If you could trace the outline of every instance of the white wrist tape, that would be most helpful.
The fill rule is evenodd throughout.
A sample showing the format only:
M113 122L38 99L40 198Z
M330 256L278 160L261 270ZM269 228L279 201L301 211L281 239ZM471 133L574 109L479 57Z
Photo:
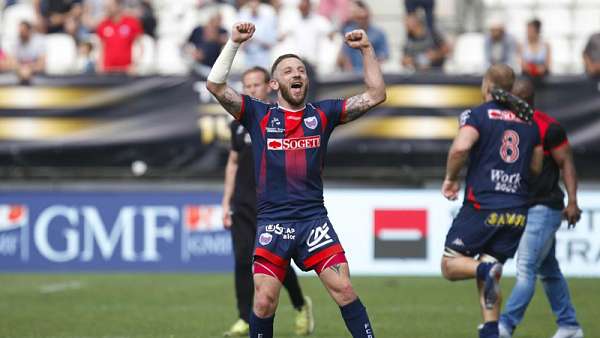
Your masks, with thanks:
M226 83L227 78L229 74L232 64L240 44L232 41L228 40L214 64L207 78L207 80L217 84L221 84Z

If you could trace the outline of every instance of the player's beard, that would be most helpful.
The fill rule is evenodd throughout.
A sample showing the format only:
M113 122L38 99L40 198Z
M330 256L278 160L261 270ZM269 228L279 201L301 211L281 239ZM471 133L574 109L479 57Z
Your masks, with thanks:
M294 97L291 92L291 88L289 87L281 86L280 88L283 99L293 106L297 106L301 105L305 102L308 86L308 84L304 84L301 89L302 90L301 97L297 98Z

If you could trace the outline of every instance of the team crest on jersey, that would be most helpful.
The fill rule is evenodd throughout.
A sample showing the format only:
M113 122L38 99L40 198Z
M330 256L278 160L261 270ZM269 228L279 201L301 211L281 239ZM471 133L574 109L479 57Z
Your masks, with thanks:
M316 117L314 116L303 119L306 126L307 127L314 130L318 125L318 121Z
M264 246L269 245L267 244L271 243L273 237L272 234L268 233L262 233L259 238L259 243Z

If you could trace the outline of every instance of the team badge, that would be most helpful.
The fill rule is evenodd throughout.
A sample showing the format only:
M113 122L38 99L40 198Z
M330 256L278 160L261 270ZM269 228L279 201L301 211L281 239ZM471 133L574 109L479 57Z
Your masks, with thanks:
M318 121L316 117L314 116L306 118L304 120L305 125L309 128L314 130L318 125Z
M262 233L259 238L259 243L264 246L269 245L267 244L271 243L273 236L269 233Z

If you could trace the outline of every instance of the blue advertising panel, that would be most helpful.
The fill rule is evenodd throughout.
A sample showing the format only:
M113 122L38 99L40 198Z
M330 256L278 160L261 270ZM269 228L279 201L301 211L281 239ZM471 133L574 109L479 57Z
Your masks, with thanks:
M25 191L0 194L0 272L23 271L61 272L68 271L189 271L206 272L231 271L233 266L232 248L230 233L222 226L220 201L223 195L215 192L185 192L163 191L124 192Z

